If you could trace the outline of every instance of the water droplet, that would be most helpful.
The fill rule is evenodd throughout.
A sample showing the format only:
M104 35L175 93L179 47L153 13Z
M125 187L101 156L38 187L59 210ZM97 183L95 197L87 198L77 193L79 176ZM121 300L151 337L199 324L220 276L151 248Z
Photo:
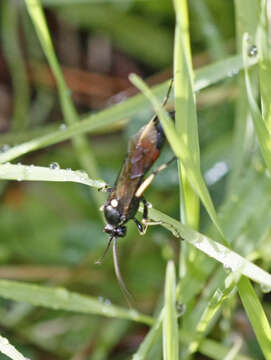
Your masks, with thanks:
M9 345L9 341L5 338L2 337L0 341L1 345L4 346Z
M230 264L223 264L223 267L226 273L230 273L232 270L230 266L228 265Z
M10 145L6 144L4 144L0 149L0 153L3 153L9 150L10 149Z
M80 181L84 181L88 180L88 174L86 172L82 171L76 171L76 173L78 176L78 180Z
M260 287L261 287L261 291L264 293L268 293L271 292L271 287L263 284L261 284Z
M136 320L139 318L139 315L137 311L132 309L132 310L129 311L130 314L133 319Z
M64 131L67 129L67 125L64 123L63 123L59 126L59 130Z
M249 47L248 52L248 56L253 57L257 55L258 53L258 49L256 45L253 44Z
M52 162L54 163L51 163L49 167L51 168L49 169L56 170L60 169L60 167L58 163L56 162Z
M63 288L59 288L57 289L56 290L56 295L60 298L62 299L60 300L67 300L69 298L69 294L67 290Z
M108 309L105 307L102 308L102 313L106 314L107 312L108 314Z
M70 168L66 168L67 171L72 171L72 169Z
M104 302L104 304L108 306L111 305L111 301L109 299L105 299Z

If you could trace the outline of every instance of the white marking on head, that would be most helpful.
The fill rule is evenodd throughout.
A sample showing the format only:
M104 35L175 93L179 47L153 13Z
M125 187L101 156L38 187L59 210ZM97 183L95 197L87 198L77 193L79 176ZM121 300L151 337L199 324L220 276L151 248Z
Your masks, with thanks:
M118 206L118 201L116 199L112 199L111 202L112 207L115 208Z

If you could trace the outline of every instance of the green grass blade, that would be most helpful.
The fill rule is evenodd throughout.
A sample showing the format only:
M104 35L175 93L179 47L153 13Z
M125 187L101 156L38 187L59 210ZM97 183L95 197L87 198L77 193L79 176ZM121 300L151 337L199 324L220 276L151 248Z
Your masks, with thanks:
M27 360L14 346L10 344L8 340L0 335L0 352L4 354L8 357L13 360Z
M83 295L69 291L63 288L51 288L43 286L35 285L19 282L4 280L0 280L0 296L4 298L27 303L37 306L47 307L48 308L90 314L103 315L101 316L127 319L132 321L141 322L150 325L153 323L153 319L146 315L138 313L137 311L133 309L129 310L109 304L106 302L102 302L93 297Z
M270 134L266 123L263 119L253 94L248 70L249 56L248 58L249 46L248 36L246 33L243 38L243 56L245 72L245 78L247 94L251 112L260 147L264 160L268 168L271 174L271 134Z
M78 123L69 126L64 130L60 129L49 134L38 137L14 147L5 152L0 154L0 163L5 163L27 153L70 139L78 135L91 132L119 122L122 118L133 116L142 110L151 108L148 99L146 99L144 95L140 94L121 103L99 112L98 114L83 117L83 119ZM233 73L235 70L238 71L243 68L242 57L237 55L227 59L202 68L195 72L195 91L198 91L207 87L227 77L229 73ZM169 85L168 80L164 83L154 87L154 94L161 99L165 96ZM250 66L256 64L257 60L256 58L251 61Z
M244 275L256 282L265 286L270 287L271 285L271 275L259 267L225 246L194 230L155 209L149 209L150 219L156 221L160 221L163 226L173 233L173 235L184 239L201 251L207 255L215 259L222 264L225 268L230 269L234 272L238 271L239 273Z
M238 75L238 81L239 95L236 101L235 110L235 117L233 137L233 150L231 160L232 165L227 184L228 189L227 190L229 196L239 180L241 175L245 169L247 162L250 161L251 151L251 147L253 146L255 139L255 133L250 131L251 125L251 115L247 98L244 78L244 74L243 72ZM245 8L242 0L234 0L236 31L236 40L237 50L241 55L242 51L242 41L244 32L248 32L253 40L255 40L258 23L259 5L259 1L247 0L247 5ZM256 68L250 69L251 76L255 79L253 91L255 95L258 91L258 87L256 78L257 74Z
M31 165L29 166L18 164L11 164L7 163L0 166L0 179L3 180L31 181L44 181L67 182L74 182L83 184L100 189L104 188L106 185L103 181L99 180L93 180L88 177L87 173L80 171L73 171L70 169L60 169L57 163L51 164L51 168L49 167L43 167Z
M265 359L270 360L271 358L271 330L268 321L258 297L254 289L248 279L243 277L238 284L238 288L241 299L242 302L254 331L262 351L265 357Z
M219 310L223 302L230 296L232 292L239 280L240 275L237 271L236 273L232 273L227 277L225 281L225 285L223 289L217 289L209 301L200 318L196 328L196 333L194 337L193 341L191 341L187 349L186 357L189 357L193 353L197 351L200 344L206 333L208 326L216 314Z
M211 358L211 359L218 360L225 359L231 349L227 348L219 343L213 340L209 339L204 339L200 345L199 348L199 352L200 352L204 355ZM255 360L250 357L242 354L237 354L234 359L237 360Z
M176 302L176 282L174 262L170 261L167 266L166 274L165 289L165 303L163 325L163 348L164 360L179 360L179 350L178 327L177 321Z
M174 48L174 78L175 100L175 124L178 135L183 138L189 154L194 157L194 163L200 168L200 157L198 137L198 132L195 99L193 90L192 67L189 33L188 28L188 17L187 2L183 0L174 0L176 16L176 20ZM182 221L197 229L199 221L199 200L187 178L185 167L180 166L179 170L181 201L181 207Z
M259 52L260 59L259 64L259 80L261 96L262 113L265 121L270 132L271 130L271 107L270 96L271 72L271 54L269 36L269 29L267 13L267 4L266 0L261 0L261 10L259 26L258 28Z
M164 311L162 310L151 328L140 345L139 348L135 354L133 355L132 360L142 360L146 359L152 347L156 342L159 338L161 331L162 322L164 317Z

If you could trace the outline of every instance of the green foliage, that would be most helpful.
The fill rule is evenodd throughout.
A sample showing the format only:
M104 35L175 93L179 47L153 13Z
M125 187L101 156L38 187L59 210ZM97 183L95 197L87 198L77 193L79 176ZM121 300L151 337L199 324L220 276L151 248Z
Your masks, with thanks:
M150 359L198 359L203 355L213 359L271 359L271 336L268 299L271 286L270 264L271 256L270 233L271 182L270 91L270 52L266 1L249 0L246 7L242 1L191 1L190 9L186 0L146 2L133 1L59 0L25 0L24 6L14 1L1 3L1 37L3 41L3 51L10 74L14 97L10 130L1 137L0 171L2 203L0 209L1 244L0 249L0 324L5 336L18 350L11 348L5 339L0 337L0 351L13 359L24 359L21 354L32 359L44 359L43 352L53 359ZM149 208L149 218L162 226L151 226L143 239L138 236L134 224L128 224L127 237L118 240L122 273L135 298L131 308L127 307L114 275L112 260L109 255L101 267L93 264L100 256L107 241L98 207L104 203L105 193L96 191L114 183L126 151L128 138L151 117L153 109L162 123L169 145L162 153L158 163L166 162L173 152L178 157L178 167L172 165L154 181L146 195L158 210ZM149 86L134 73L128 78L141 92L97 112L82 114L72 95L54 44L54 21L71 28L83 42L91 36L104 37L113 49L136 61L143 73L157 72L173 65L174 89L170 95L168 106L175 109L175 124L161 105L170 81L162 81L159 85ZM45 57L56 81L57 100L53 89L28 82L24 53L28 54L30 66ZM193 69L193 60L197 61L199 57L210 64ZM25 35L24 52L17 31L21 25ZM232 56L233 41L237 41L236 52ZM174 15L176 20L175 35L173 31ZM240 324L240 316L245 319L245 325ZM236 25L236 33L232 32L233 21ZM255 335L249 330L249 321ZM53 120L48 125L49 114Z

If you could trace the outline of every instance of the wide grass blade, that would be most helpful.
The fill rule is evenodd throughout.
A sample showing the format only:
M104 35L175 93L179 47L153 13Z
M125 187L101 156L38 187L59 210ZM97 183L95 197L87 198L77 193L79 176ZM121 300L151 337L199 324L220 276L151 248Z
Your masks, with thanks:
M179 350L178 327L177 321L176 302L176 280L174 262L170 261L167 266L166 274L165 289L165 302L163 324L163 360L179 360Z
M162 322L164 317L164 310L162 310L156 320L154 324L149 331L140 345L139 348L135 354L133 355L132 360L142 360L146 359L151 349L157 341L158 340L161 333Z
M200 318L196 328L196 333L194 337L192 337L193 341L191 341L187 349L187 353L185 358L188 358L191 354L196 352L202 340L206 334L208 326L221 307L222 303L231 295L233 294L233 291L239 281L240 275L237 270L237 273L232 273L226 278L225 283L223 289L218 288L213 295L209 301Z
M237 271L254 281L264 286L271 287L271 275L259 267L225 246L198 232L180 223L179 222L155 209L149 209L150 218L155 221L160 221L162 225L170 231L171 231L174 236L178 236L182 239L184 239L201 251L220 262L226 269L229 269L234 272Z
M13 360L28 360L12 345L11 345L7 339L1 336L0 337L0 352L4 354L8 357Z
M193 74L191 54L188 24L188 13L186 0L174 0L176 19L174 49L174 79L175 101L175 124L177 133L179 137L184 139L184 145L187 146L187 152L193 159L195 165L200 167L200 157L195 99L193 88ZM185 167L180 163L179 170L181 201L180 200L182 221L196 229L199 222L199 200L197 195L191 186L187 177Z
M100 301L93 297L83 295L69 291L63 288L51 288L43 286L5 280L0 280L0 296L4 298L28 303L36 306L40 306L58 310L72 311L81 313L101 315L106 317L110 317L126 319L133 321L140 322L150 325L153 323L153 319L146 315L141 314L134 309L128 310L113 305L105 301Z
M262 351L266 359L271 360L271 331L270 326L261 304L259 299L249 280L243 277L238 284L238 286L240 297L250 321Z
M19 164L11 164L7 163L0 166L0 179L10 180L25 181L44 181L67 182L74 182L84 184L99 189L103 189L106 185L103 181L99 180L93 180L88 177L87 173L80 171L73 171L70 169L60 169L58 163L52 163L50 167L43 167L31 165L30 166Z

